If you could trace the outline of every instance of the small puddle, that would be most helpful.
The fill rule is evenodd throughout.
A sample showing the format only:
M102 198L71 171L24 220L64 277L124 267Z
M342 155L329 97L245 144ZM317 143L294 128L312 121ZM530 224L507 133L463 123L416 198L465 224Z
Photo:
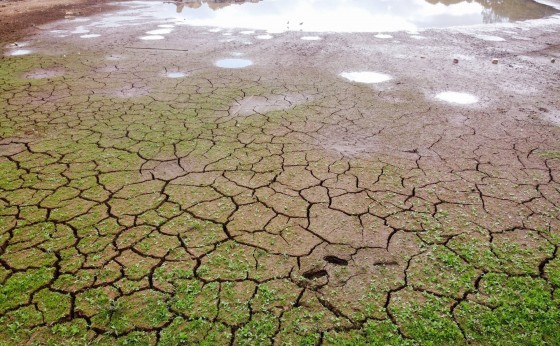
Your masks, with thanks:
M219 60L214 64L218 67L225 68L237 69L240 68L244 68L252 65L254 63L250 60L246 59L235 59L229 58L231 59L223 59Z
M139 38L142 40L160 40L165 38L164 36L158 35L146 35L148 36L143 36Z
M264 35L260 35L256 36L257 39L264 40L272 39L273 37L272 35L266 34Z
M166 77L171 78L183 78L187 76L187 74L182 72L167 72L166 75Z
M317 36L305 36L301 37L301 40L314 41L322 40L321 39L321 37Z
M85 34L90 32L90 30L86 29L82 26L80 26L75 29L76 30L71 31L72 34Z
M351 81L368 84L373 84L385 82L394 79L390 76L385 74L374 72L369 72L363 71L365 72L344 72L339 75Z
M505 39L501 37L497 36L480 34L477 34L472 36L481 40L495 42L500 42L505 41Z
M436 98L439 100L451 103L466 105L471 104L477 103L479 101L476 96L471 94L459 92L443 92L436 95Z
M81 35L80 38L94 38L102 36L99 34L84 34L86 35Z
M9 55L14 56L18 56L27 55L32 53L32 51L27 49L17 49L10 52Z

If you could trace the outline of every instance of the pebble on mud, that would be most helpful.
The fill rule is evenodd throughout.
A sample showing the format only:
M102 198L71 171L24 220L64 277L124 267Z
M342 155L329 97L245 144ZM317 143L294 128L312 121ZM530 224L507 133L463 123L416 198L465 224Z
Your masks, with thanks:
M554 59L553 57L551 60L551 63L555 63L556 61L555 57Z
M495 58L493 59L492 60L492 64L498 64L499 60Z
M454 60L453 58L453 63L456 64L460 63L459 62L459 60L455 58Z

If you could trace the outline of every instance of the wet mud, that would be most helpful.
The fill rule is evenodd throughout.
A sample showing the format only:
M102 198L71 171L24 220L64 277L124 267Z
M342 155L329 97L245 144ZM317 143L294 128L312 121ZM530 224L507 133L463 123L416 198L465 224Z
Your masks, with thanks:
M6 43L0 63L0 337L7 344L269 345L326 344L442 344L559 343L558 320L560 313L560 127L560 64L550 62L560 57L560 21L552 18L509 25L391 33L392 38L378 38L370 33L320 33L321 40L302 40L300 32L275 33L271 39L257 39L267 32L182 25L175 18L133 17L126 11L49 23L14 47ZM374 72L392 77L377 84L344 79L342 72ZM244 59L253 63L242 68L217 67L220 59ZM172 29L159 40L140 40L149 30ZM31 50L27 55L12 54L20 49Z

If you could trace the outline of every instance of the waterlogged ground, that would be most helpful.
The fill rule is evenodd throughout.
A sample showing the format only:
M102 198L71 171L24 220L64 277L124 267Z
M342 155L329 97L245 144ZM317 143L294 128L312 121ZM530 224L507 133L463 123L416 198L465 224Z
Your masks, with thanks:
M42 27L41 33L3 51L0 76L0 345L421 345L560 344L560 113L559 64L550 61L560 56L559 24L498 28L490 32L425 31L419 34L394 33L392 38L376 38L369 34L252 33L180 26L160 19L129 27L102 27L100 16L86 22L69 20ZM145 35L162 35L161 40L140 40Z

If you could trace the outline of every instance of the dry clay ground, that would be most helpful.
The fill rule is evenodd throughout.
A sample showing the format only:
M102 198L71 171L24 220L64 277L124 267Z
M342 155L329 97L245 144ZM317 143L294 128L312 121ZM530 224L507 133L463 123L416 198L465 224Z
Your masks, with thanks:
M559 24L501 29L491 33L507 39L502 42L480 40L469 31L446 30L425 32L417 39L398 32L392 40L375 39L371 34L325 34L320 41L301 41L299 33L285 33L264 41L233 31L229 38L204 28L180 27L161 41L139 41L138 36L164 22L152 21L141 26L104 29L87 27L103 36L90 39L54 37L50 29L70 31L89 22L64 21L48 25L27 40L31 55L2 57L0 67L0 345L318 345L363 345L560 344L560 128L560 67L549 60L560 55ZM370 70L393 75L392 81L373 85L354 83L337 76L341 71ZM479 95L480 103L467 106L447 104L433 97L445 90L464 91ZM244 69L220 69L212 63L236 52L255 63ZM166 78L168 71L185 71L185 78Z

